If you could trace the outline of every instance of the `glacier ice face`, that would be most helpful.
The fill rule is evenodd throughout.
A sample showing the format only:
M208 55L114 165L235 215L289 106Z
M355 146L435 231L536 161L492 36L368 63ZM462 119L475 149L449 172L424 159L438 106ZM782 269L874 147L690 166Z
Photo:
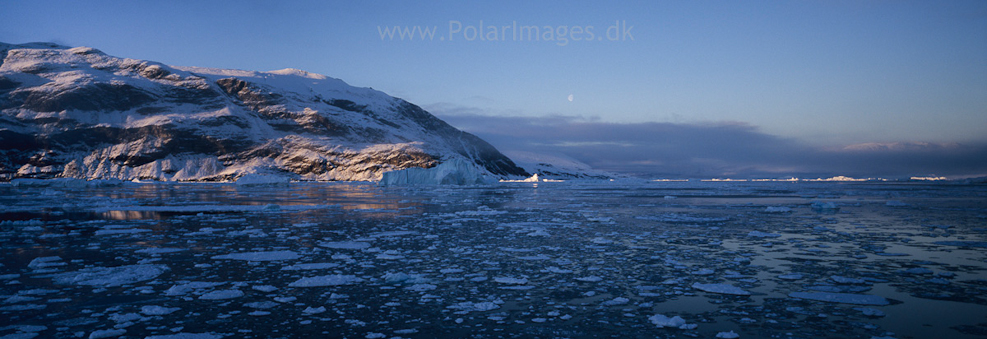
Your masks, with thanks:
M479 169L474 165L460 158L453 158L438 165L432 168L412 168L384 173L380 183L385 186L404 185L467 185L484 184L492 181Z

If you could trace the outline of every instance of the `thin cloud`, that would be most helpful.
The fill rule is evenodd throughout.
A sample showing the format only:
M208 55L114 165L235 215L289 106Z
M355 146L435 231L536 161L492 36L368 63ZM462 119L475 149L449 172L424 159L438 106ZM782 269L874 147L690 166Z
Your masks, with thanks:
M959 177L987 175L987 143L975 145L908 142L885 144L860 144L834 148L812 146L798 140L765 134L756 127L742 122L730 122L699 124L657 123L612 123L572 116L522 117L516 116L493 116L476 114L477 110L459 109L446 111L432 107L442 119L459 128L479 136L502 150L565 155L601 170L652 177L818 177L844 175L860 177L906 177L914 175L937 175Z

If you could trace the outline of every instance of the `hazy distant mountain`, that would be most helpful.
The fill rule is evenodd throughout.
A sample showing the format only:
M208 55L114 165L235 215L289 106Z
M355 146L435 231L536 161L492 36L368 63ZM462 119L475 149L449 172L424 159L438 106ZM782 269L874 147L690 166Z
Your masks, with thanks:
M531 173L538 173L542 178L557 179L609 179L622 177L614 173L594 169L588 165L565 155L557 154L553 155L523 151L505 151L505 154L509 156L519 166Z
M415 105L372 89L352 87L341 80L293 69L266 72L169 66L149 61L113 57L88 47L71 48L45 43L14 45L0 43L0 148L0 178L34 177L45 178L57 177L174 180L227 180L251 173L279 173L306 180L379 180L383 172L416 167L429 168L457 158L475 166L477 170L496 176L527 176L526 172L485 141L453 127Z

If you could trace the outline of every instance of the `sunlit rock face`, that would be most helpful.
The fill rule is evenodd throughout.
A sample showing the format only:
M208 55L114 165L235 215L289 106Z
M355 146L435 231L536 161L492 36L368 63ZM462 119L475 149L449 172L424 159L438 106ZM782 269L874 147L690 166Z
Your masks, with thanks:
M0 44L0 179L33 178L133 179L171 181L204 181L231 180L250 173L278 174L301 180L379 180L385 172L410 168L430 168L457 158L492 178L528 175L487 142L457 129L411 103L369 88L351 87L341 80L293 69L265 72L168 66L149 61L113 57L88 47L71 48L45 43L14 45Z

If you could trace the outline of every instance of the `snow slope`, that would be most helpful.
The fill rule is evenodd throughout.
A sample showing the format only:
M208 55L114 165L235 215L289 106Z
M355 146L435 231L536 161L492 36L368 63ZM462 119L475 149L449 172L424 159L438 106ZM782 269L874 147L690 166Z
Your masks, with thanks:
M380 180L384 172L409 168L430 168L457 158L484 174L499 176L527 176L526 172L486 142L470 134L458 130L415 105L372 89L353 87L338 79L294 69L265 72L169 66L150 61L113 57L89 47L72 48L42 43L16 45L0 44L0 179L65 177L91 179L144 179L168 181L203 181L230 180L252 173L281 175L300 180Z

